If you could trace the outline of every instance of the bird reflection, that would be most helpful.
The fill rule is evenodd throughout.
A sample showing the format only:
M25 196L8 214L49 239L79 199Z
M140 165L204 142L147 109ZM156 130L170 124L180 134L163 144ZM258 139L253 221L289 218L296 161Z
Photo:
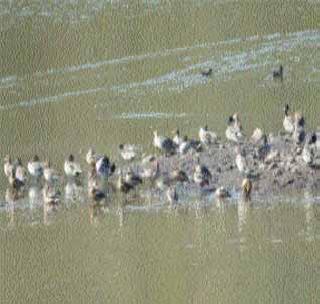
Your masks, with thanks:
M76 180L69 180L66 185L65 188L65 201L66 203L79 202L83 202L84 200L84 191L80 181Z
M305 220L305 237L306 241L310 242L314 241L314 233L312 223L315 216L314 211L312 200L313 196L314 197L311 191L310 190L306 190L304 193L305 200L304 204Z
M20 197L18 190L12 187L8 187L6 190L5 196L5 200L7 204L9 216L9 222L8 227L12 228L13 227L15 226L15 211L16 203Z
M239 248L241 253L246 247L245 245L246 241L246 238L244 234L245 227L247 223L248 212L249 212L251 205L251 201L242 197L238 202L237 206L238 222L239 243Z

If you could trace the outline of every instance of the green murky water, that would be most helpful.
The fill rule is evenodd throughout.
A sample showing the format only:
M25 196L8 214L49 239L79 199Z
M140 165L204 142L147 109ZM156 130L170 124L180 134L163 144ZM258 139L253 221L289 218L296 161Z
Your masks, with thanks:
M205 1L48 1L13 1L0 2L0 79L1 159L9 153L25 162L36 152L43 158L49 157L54 165L62 172L62 162L70 151L84 163L84 156L90 144L118 161L117 147L122 141L139 144L142 149L151 150L152 128L167 135L178 125L183 132L195 137L201 124L206 123L223 136L227 116L236 111L241 114L245 131L249 135L256 126L273 133L282 127L282 105L287 102L305 114L309 129L319 126L320 60L320 1L233 1L229 0ZM28 197L15 203L5 202L7 182L1 173L0 240L1 303L318 303L320 295L319 197L310 195L292 201L254 202L250 207L234 201L224 207L214 202L190 202L175 211L169 210L164 203L152 204L140 201L126 204L119 198L112 200L107 209L93 209L85 198L73 202L66 200L54 213ZM285 79L282 83L272 81L271 71L281 63L285 66ZM212 78L204 79L198 73L209 66L213 68Z

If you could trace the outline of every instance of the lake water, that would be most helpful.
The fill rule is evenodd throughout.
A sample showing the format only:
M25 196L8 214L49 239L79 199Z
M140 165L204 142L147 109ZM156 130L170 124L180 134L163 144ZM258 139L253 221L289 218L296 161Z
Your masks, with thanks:
M169 136L172 129L179 127L183 133L196 136L200 126L206 124L223 136L227 117L235 111L240 113L247 135L259 126L268 132L276 132L282 127L283 105L287 103L304 113L309 129L318 127L320 108L320 1L207 0L163 1L106 1L100 0L76 1L20 1L13 0L0 2L0 78L1 160L7 154L21 158L25 164L36 152L43 159L47 157L62 174L63 159L72 151L85 167L84 157L90 145L119 162L118 145L123 142L137 143L143 150L151 151L152 129ZM1 303L318 303L320 296L320 198L318 194L302 193L293 198L275 198L267 202L254 202L250 205L236 200L224 205L209 199L198 198L184 203L176 210L171 210L166 203L141 200L127 202L121 197L112 198L106 208L95 208L84 198L64 201L56 211L47 209L28 197L16 202L6 202L7 180L0 174L0 251ZM284 82L272 81L272 71L280 65L284 64ZM204 78L199 73L209 67L213 68L212 77Z

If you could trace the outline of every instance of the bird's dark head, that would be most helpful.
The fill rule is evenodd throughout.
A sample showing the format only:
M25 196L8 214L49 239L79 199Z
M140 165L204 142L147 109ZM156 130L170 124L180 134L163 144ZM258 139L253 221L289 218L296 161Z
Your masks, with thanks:
M68 158L69 161L72 162L74 161L74 157L73 154L70 154Z

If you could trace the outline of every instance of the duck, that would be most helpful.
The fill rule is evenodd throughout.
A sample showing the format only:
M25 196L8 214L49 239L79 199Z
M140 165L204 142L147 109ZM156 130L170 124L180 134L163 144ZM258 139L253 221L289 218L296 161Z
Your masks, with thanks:
M51 164L49 160L46 160L43 165L43 175L45 180L50 184L54 183L58 181L59 181L60 177L58 173L55 169L51 168Z
M237 167L239 171L239 172L243 174L247 172L248 168L247 169L247 164L244 151L241 151L241 149L238 145L235 150L236 151L236 155L235 162Z
M43 200L45 204L50 205L55 205L59 204L61 195L61 192L51 185L47 184L46 184L43 190Z
M160 150L164 152L165 152L166 155L170 155L175 154L176 150L176 145L173 141L172 139L163 136L159 136L156 130L154 133L153 145Z
M210 68L208 70L200 72L202 73L200 74L204 77L208 77L212 75L213 70L214 69Z
M12 162L10 155L6 155L4 159L4 170L5 176L9 178L10 175L11 177L12 171L14 171L15 170L14 165Z
M134 145L126 144L120 144L119 147L121 157L126 161L131 161L135 159L137 154L136 147Z
M193 177L194 182L202 187L209 184L212 179L212 175L209 169L205 166L200 164L200 162L198 158L198 164L196 165Z
M25 168L23 166L22 162L20 158L18 158L15 165L15 175L18 180L24 184L26 183L27 179L27 172Z
M199 134L200 142L206 145L215 144L218 138L216 134L217 133L211 132L213 131L208 131L208 127L207 125L203 128L201 127L199 131Z
M294 125L295 119L294 115L290 115L289 112L289 106L287 103L284 108L284 114L285 114L283 122L283 126L286 132L290 134L292 134L294 131L295 127Z
M115 171L116 167L114 163L111 164L110 160L109 159L106 155L104 155L97 161L95 165L97 174L99 176L106 178L110 177Z
M43 164L41 163L39 158L38 155L35 155L32 159L32 160L28 162L27 167L29 173L32 177L39 178L42 176L44 171Z
M177 129L173 131L173 133L174 135L172 140L176 146L180 146L180 143L181 145L183 139L180 135L180 133L179 129Z
M252 187L252 183L250 179L248 178L244 178L242 182L242 194L244 199L246 200L250 200L251 198Z
M64 170L67 177L78 177L80 176L82 172L80 164L75 162L75 159L73 154L70 154L68 158L68 159L65 160L64 165Z
M183 136L181 143L179 145L178 149L178 153L181 155L186 154L192 147L192 143L188 140L188 136L184 135L186 136Z
M178 195L176 191L176 187L175 186L171 186L167 189L166 194L166 196L169 203L172 205L176 204L178 201Z
M274 70L273 73L273 78L274 80L279 79L282 81L283 79L283 67L281 64L278 70Z
M305 131L304 127L305 123L303 116L302 117L301 113L296 112L294 116L295 120L294 121L294 130L292 135L293 139L293 141L297 144L301 144L304 142L305 138Z
M137 186L138 185L143 183L141 182L143 182L141 177L137 174L135 174L131 169L126 173L125 178L125 182L133 186Z
M229 198L231 196L228 190L226 189L222 186L220 187L218 187L215 192L215 197L219 198L220 199Z
M228 124L227 128L225 132L226 138L230 141L237 143L241 141L244 137L243 133L242 132L242 126L239 117L238 113L236 113L232 115L234 116L230 116L228 120Z
M121 174L120 173L117 183L117 188L120 192L127 193L133 189L134 189L134 186L131 184L127 183Z

